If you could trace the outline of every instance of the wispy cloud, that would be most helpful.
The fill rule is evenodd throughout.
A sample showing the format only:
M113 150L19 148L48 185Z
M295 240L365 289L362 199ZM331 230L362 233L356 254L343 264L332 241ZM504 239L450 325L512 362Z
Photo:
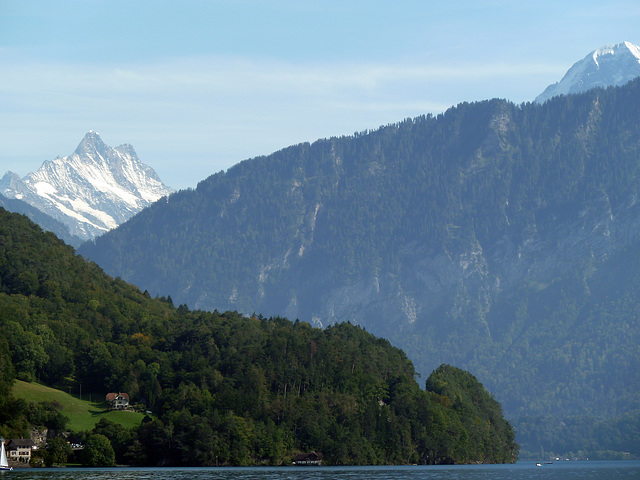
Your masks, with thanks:
M536 75L555 75L567 65L535 63L470 63L455 65L376 64L372 63L354 64L346 63L310 65L254 60L231 59L222 57L202 57L144 65L112 66L43 63L15 65L4 71L0 83L0 94L24 95L24 100L31 96L62 94L73 96L106 96L128 100L131 94L141 95L145 98L157 98L168 92L181 100L186 96L205 93L212 97L230 94L249 97L256 94L275 95L285 94L294 95L323 94L329 95L342 92L381 90L399 85L418 84L425 82L475 82L479 80ZM409 96L414 93L410 91L405 94Z
M6 138L4 155L25 155L39 144L32 141L15 142L15 135L28 135L34 125L50 137L41 141L57 154L71 153L58 146L61 137L68 139L72 130L78 136L88 129L107 129L118 137L117 142L132 142L137 150L154 156L154 165L162 175L164 162L171 162L180 155L203 159L204 176L250 156L267 153L290 144L326 136L347 134L425 113L442 111L455 103L499 96L519 101L533 98L548 83L547 78L557 78L567 67L538 63L466 63L443 65L418 65L407 63L301 63L215 56L202 56L140 64L103 65L72 63L21 63L14 60L0 78L0 140ZM535 77L543 79L536 91L526 87ZM519 86L520 90L500 91L501 85ZM462 92L473 92L473 98L461 98ZM44 160L39 152L38 163Z

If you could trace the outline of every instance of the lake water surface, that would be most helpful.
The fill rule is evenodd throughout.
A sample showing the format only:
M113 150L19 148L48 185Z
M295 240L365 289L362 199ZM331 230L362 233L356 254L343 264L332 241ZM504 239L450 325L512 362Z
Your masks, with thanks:
M535 462L519 462L513 465L416 466L352 467L290 467L216 468L133 468L87 469L58 468L50 469L20 469L0 474L0 480L18 479L23 480L31 479L72 480L80 479L97 480L199 480L211 479L232 480L434 480L527 480L531 479L554 480L640 480L640 461L586 461L584 462L558 462L536 466Z

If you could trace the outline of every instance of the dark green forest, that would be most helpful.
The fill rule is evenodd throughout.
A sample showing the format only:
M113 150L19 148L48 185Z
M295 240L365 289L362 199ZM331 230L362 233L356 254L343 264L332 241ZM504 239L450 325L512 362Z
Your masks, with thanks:
M154 295L166 295L193 308L233 310L297 318L318 326L348 320L402 348L424 376L445 362L468 370L493 392L524 437L520 444L529 451L619 450L640 453L640 441L626 425L635 425L640 415L640 207L640 82L639 78L625 86L554 98L542 104L516 104L498 99L458 105L439 115L426 115L355 134L291 146L267 156L250 159L200 182L196 189L176 193L145 210L119 228L78 249L81 254ZM525 435L537 418L545 433ZM572 447L561 441L571 424Z
M9 390L15 378L55 386L81 383L84 391L100 396L112 391L129 393L132 402L153 413L138 428L130 430L102 419L92 432L72 432L72 436L87 445L82 461L87 465L121 464L144 465L288 465L297 452L321 451L327 464L423 464L516 461L518 450L512 426L503 418L501 406L471 374L444 364L431 374L421 390L412 364L401 350L350 323L338 323L319 330L304 322L227 312L191 310L184 305L174 306L171 297L155 298L118 278L109 277L95 264L87 262L51 233L45 233L24 216L0 210L0 435L6 438L27 437L32 426L64 430L66 421L51 404L34 404L12 397ZM65 447L52 441L47 450L51 458Z

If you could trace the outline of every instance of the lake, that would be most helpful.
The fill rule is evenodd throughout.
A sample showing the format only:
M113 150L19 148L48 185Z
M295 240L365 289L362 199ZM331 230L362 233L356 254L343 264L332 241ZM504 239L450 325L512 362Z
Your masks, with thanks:
M519 462L513 465L414 466L352 467L299 467L205 468L132 468L86 469L59 468L49 469L18 469L0 474L1 480L18 479L22 480L33 479L69 480L73 479L102 480L202 480L209 479L232 480L434 480L527 480L531 479L552 480L640 480L640 461L586 461L584 462L558 462L536 466L535 462Z

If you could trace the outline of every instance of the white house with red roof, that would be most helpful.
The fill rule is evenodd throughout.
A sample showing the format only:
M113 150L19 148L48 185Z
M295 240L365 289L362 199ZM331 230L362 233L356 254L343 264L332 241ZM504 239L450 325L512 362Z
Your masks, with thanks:
M129 397L127 393L108 393L106 396L106 400L109 404L110 408L114 410L126 410L129 406Z

